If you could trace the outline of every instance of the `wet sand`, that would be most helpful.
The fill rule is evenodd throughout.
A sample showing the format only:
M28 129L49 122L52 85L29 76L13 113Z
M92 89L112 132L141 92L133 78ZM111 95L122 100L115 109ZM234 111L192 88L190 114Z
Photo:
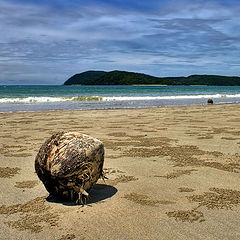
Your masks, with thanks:
M58 240L75 239L211 239L240 239L240 231L239 227L240 213L240 105L214 105L206 106L172 107L165 108L83 111L64 111L21 113L8 113L0 114L0 177L1 181L0 190L0 239L54 239ZM78 131L95 137L103 141L105 148L105 158L104 169L108 178L105 183L101 179L90 193L91 197L85 207L47 198L48 194L43 185L38 179L34 169L34 160L38 150L44 141L54 133L61 130L68 131Z

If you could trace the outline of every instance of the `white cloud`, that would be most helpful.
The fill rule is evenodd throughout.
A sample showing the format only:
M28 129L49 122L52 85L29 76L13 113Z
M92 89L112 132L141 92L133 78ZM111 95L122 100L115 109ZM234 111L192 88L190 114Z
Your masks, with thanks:
M235 30L239 28L238 6L223 6L219 4L185 2L184 8L182 7L183 1L178 1L178 4L170 5L151 11L128 10L111 6L86 5L77 7L73 9L55 9L44 5L14 4L7 1L0 0L0 28L2 33L0 37L0 70L2 74L2 79L20 78L36 79L40 82L43 73L56 81L54 75L62 83L68 75L90 69L103 69L108 70L115 69L136 70L143 69L148 73L159 76L169 70L169 75L180 75L187 72L192 73L194 69L199 71L199 67L206 72L218 71L221 64L221 69L226 70L226 74L237 74L236 68L231 66L238 63L240 51L240 33ZM157 68L156 65L163 65L165 69ZM171 66L176 72L170 71ZM185 67L182 71L180 66Z

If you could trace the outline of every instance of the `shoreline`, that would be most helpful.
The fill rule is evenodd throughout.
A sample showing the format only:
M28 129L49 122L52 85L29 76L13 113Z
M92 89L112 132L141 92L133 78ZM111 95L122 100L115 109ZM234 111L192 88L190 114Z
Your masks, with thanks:
M38 113L45 112L66 111L66 112L71 111L102 111L125 110L144 109L148 109L167 108L173 108L188 107L207 106L211 106L230 105L239 105L240 103L232 102L226 102L224 103L219 103L209 104L207 103L187 105L173 105L159 106L141 107L130 107L108 108L90 109L51 109L41 110L21 111L17 111L1 112L0 110L0 114L15 113Z
M191 105L205 105L209 98L213 99L214 104L231 103L240 103L240 87L213 87L199 86L179 87L175 86L171 87L167 86L144 87L134 86L130 87L124 86L120 86L116 87L112 86L107 87L79 86L70 88L62 86L51 86L47 87L45 86L39 87L29 86L27 87L7 87L1 91L0 106L0 112L40 111L53 110L76 110L99 109L114 109L160 107L168 106Z
M0 114L4 114L24 113L34 113L51 112L61 112L78 111L85 111L109 111L132 110L144 110L149 109L174 108L188 107L203 106L212 106L214 105L204 104L201 104L197 105L187 105L169 106L158 106L148 107L130 108L117 108L99 109L69 109L71 110L63 109L43 110L31 111L23 111L5 112L0 112ZM233 103L223 103L219 104L213 104L218 106L221 105L228 105L226 104L233 105L239 105L240 103L239 104Z
M1 159L0 168L1 190L0 219L0 239L36 239L47 239L52 240L75 239L159 239L159 235L164 239L198 239L239 239L240 189L239 185L240 161L240 111L239 104L228 104L216 105L204 105L127 109L93 110L64 110L29 112L17 112L0 114L0 149ZM48 193L36 175L34 167L34 159L41 145L53 134L59 131L77 131L97 138L104 143L105 153L104 170L108 179L104 182L100 180L90 193L91 198L84 207L57 200L47 200Z

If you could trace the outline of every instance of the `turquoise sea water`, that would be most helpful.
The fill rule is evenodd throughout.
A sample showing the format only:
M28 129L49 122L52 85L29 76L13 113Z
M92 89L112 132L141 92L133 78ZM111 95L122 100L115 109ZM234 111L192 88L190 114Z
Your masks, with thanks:
M240 103L240 86L26 86L20 85L22 86L0 86L0 112L33 111L63 109L67 110L88 109L103 109L126 108L156 107L165 106L192 105L206 104L207 98L212 98L215 104L234 103Z

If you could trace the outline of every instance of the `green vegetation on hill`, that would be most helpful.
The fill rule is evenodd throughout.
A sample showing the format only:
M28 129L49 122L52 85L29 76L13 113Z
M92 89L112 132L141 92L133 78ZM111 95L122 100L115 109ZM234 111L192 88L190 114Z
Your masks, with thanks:
M195 85L230 86L240 86L240 77L233 77L214 75L193 75L186 77L169 77L161 78L148 75L140 73L121 71L113 71L109 72L99 71L89 71L78 74L76 74L68 79L63 85L131 85L144 84L175 85Z
M85 85L95 85L96 81L101 77L107 73L104 71L87 71L85 72L81 72L83 73L76 74L71 77L65 82L64 81L64 85L78 85L80 84Z

